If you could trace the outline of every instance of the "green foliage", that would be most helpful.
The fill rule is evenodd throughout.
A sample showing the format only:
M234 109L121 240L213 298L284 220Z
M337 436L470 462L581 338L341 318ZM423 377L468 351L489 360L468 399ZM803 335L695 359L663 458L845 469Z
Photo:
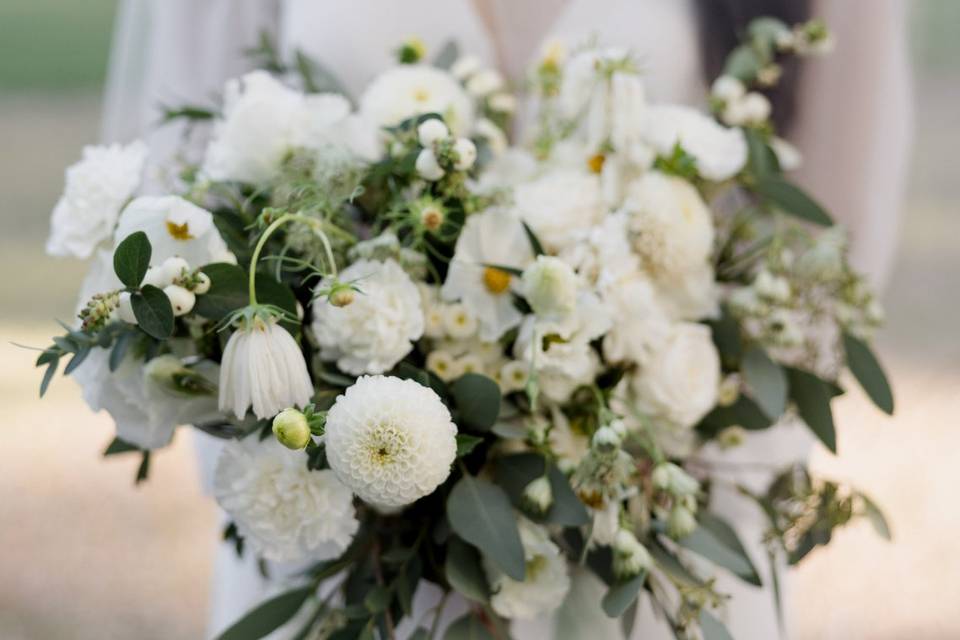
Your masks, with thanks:
M530 244L534 256L538 256L545 255L546 253L540 240L530 226L525 221L520 221Z
M697 177L697 173L696 158L685 151L679 142L674 147L672 153L669 157L663 156L658 156L654 162L654 168L666 174L673 175L688 181L695 181Z
M813 374L799 369L787 368L791 398L796 404L798 413L811 430L831 452L836 453L836 433L830 404L833 394L829 385Z
M446 501L447 517L454 532L467 542L477 548L506 574L515 580L522 581L525 575L525 557L519 534L517 522L507 494L499 487L485 480L464 475L451 491Z
M741 370L757 404L772 421L776 421L785 412L788 392L787 378L782 367L771 360L761 346L754 346L747 350L741 363Z
M455 40L447 40L434 57L432 64L436 67L442 69L449 69L460 56L459 47Z
M458 458L463 457L472 452L475 447L483 441L483 438L466 434L457 434L456 438L457 450L456 454Z
M490 590L482 567L480 555L475 548L470 546L458 537L452 535L448 541L446 559L444 565L445 578L452 588L468 599L481 603L485 603L489 600Z
M553 500L549 509L543 514L527 514L528 518L535 521L564 526L583 526L592 521L583 504L573 491L567 478L555 465L545 466L548 462L538 453L519 453L498 458L495 465L495 477L498 484L506 491L512 502L519 509L523 504L523 492L528 484L546 473L550 483Z
M864 390L876 406L886 413L892 415L894 410L894 398L888 380L879 362L868 345L863 341L848 333L843 334L843 344L848 366Z
M720 518L710 513L700 513L698 516L699 526L694 532L678 541L680 545L696 553L729 570L750 584L761 586L762 582L756 568L732 527Z
M212 280L208 293L197 297L194 312L211 320L220 321L230 313L249 305L248 277L247 272L239 266L226 263L216 263L203 266L202 271ZM289 287L264 273L257 273L255 281L258 303L276 306L295 317L297 313L297 301ZM299 331L299 324L284 320L280 323L293 332Z
M700 627L704 640L733 640L733 638L722 623L706 609L702 609L699 618Z
M166 339L172 335L174 328L174 314L169 299L162 290L152 285L146 285L131 295L131 305L139 327L150 336L159 340Z
M471 613L468 613L453 622L447 630L444 636L444 640L495 640L494 636L479 617Z
M475 373L466 373L451 384L450 389L457 411L457 422L461 427L471 430L484 432L490 430L495 423L499 414L501 398L500 389L496 382L484 375Z
M755 128L748 127L743 129L748 149L748 169L754 177L775 176L782 172L776 154L769 144L765 134Z
M143 231L137 231L126 237L117 247L113 256L113 265L115 273L123 284L132 289L139 287L149 267L152 250L148 237Z
M780 177L768 175L758 177L753 185L756 192L777 208L797 218L822 226L830 226L834 223L828 213L813 199L797 186Z
M257 640L273 632L292 618L300 610L304 603L316 590L312 587L306 587L287 591L264 602L249 612L220 635L217 640Z
M614 618L621 616L637 599L640 590L644 585L646 578L646 573L644 572L625 581L618 582L611 586L601 601L601 605L604 611L609 617Z

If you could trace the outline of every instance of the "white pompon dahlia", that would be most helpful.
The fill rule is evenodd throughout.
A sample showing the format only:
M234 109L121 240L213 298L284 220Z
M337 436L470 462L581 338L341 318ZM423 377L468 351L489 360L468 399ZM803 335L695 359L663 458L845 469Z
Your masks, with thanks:
M304 407L309 402L314 390L303 355L298 344L287 330L278 325L275 318L254 317L243 322L230 337L224 350L221 366L219 406L221 411L231 411L241 420L251 406L257 418L263 419L272 417L284 409L292 406Z
M570 587L567 562L557 545L552 542L546 529L521 517L518 522L521 541L524 549L526 564L526 573L524 581L516 581L505 574L484 555L484 567L492 590L491 605L498 614L509 619L528 620L557 609L562 603Z
M708 116L693 108L677 105L660 105L647 108L644 117L644 139L661 155L670 156L678 143L689 154L695 158L697 170L701 176L709 180L722 181L734 176L743 168L747 159L747 149L745 137L741 129L724 127Z
M124 204L132 195L139 185L147 155L147 147L142 141L136 141L126 146L86 146L81 160L67 169L65 191L55 206L51 219L51 231L46 247L47 254L57 256L89 257L98 243L109 237Z
M378 126L393 126L409 118L426 113L439 113L455 135L467 135L473 127L474 112L472 100L451 74L436 68L420 65L403 65L394 68L376 77L368 86L360 99L360 112L368 121Z
M321 349L321 359L335 361L342 371L355 375L367 373L378 374L389 370L411 351L414 342L422 336L424 331L424 316L419 289L398 263L390 259L384 261L362 260L355 262L339 274L339 282L354 282L359 291L349 305L337 307L322 296L314 303L312 329ZM333 283L325 279L318 287L325 288Z
M326 426L326 453L330 466L344 484L363 500L382 509L394 509L405 506L434 491L448 476L456 454L456 428L446 407L434 391L411 380L382 376L363 376L340 397L328 412Z
M295 562L325 560L337 557L349 546L359 526L353 505L353 495L330 470L308 471L301 454L286 449L272 438L262 441L254 436L225 445L218 460L214 478L214 492L217 501L236 524L238 532L257 554L276 562Z

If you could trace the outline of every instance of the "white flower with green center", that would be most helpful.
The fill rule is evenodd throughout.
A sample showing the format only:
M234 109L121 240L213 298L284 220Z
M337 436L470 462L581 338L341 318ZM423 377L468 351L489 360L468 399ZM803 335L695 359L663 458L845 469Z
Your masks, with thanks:
M490 209L483 213L473 215L469 217L458 239L446 280L441 290L441 296L448 301L460 300L468 311L478 320L480 339L486 341L495 341L507 331L521 323L522 315L514 304L512 290L520 284L516 277L500 267L521 269L534 260L530 244L519 219L503 209Z
M337 399L327 416L325 442L328 462L341 481L366 502L385 510L403 507L433 492L448 476L456 454L456 428L446 407L434 391L411 380L381 376L362 376Z
M275 562L295 562L324 560L338 557L348 547L359 527L353 504L353 495L330 470L308 471L301 453L288 450L272 439L262 441L255 436L225 445L217 464L214 480L214 493L218 502L236 524L239 534L255 553Z
M555 610L561 605L570 587L567 562L557 545L552 542L546 529L521 517L518 522L521 541L523 545L526 563L526 572L524 581L516 581L505 574L485 556L483 563L492 592L491 605L496 613L506 618L527 620Z
M139 185L147 154L146 145L139 140L124 147L118 145L84 147L82 160L67 169L65 192L55 206L51 220L51 232L45 249L49 255L89 258L97 244L109 237L123 205L132 195Z
M420 65L403 65L394 68L376 77L368 86L360 99L360 112L372 124L383 127L396 125L409 118L426 113L437 113L443 116L446 123L454 135L466 135L473 129L474 111L472 100L451 74L436 68Z
M648 107L644 113L644 138L660 155L668 157L672 155L677 144L681 145L684 151L695 158L697 171L705 179L719 182L731 178L743 168L747 159L747 144L741 128L728 128L719 124L711 117L695 109L680 105L659 105Z

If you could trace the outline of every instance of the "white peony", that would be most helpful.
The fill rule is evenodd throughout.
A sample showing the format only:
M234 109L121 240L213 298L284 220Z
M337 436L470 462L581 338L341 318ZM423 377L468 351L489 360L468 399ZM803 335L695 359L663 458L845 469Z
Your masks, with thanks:
M411 351L414 342L422 336L424 331L424 317L419 290L404 270L392 258L383 262L367 260L360 260L341 272L339 278L341 282L353 282L360 291L349 306L336 307L322 297L314 303L312 328L320 346L322 359L335 362L342 371L355 375L366 373L382 373L389 370ZM331 282L325 279L319 286L328 286Z
M203 165L203 173L212 180L225 181L230 180L260 184L271 180L277 176L284 158L291 149L299 147L318 149L327 144L339 144L351 149L359 155L366 155L373 138L372 132L364 131L363 123L350 114L349 102L342 96L334 94L306 95L285 85L265 71L254 71L238 79L228 80L224 90L223 116L216 121Z
M577 233L587 229L601 220L605 212L601 196L599 177L584 172L571 170L555 170L529 182L517 185L514 191L514 201L513 208L517 216L528 224L548 251L557 252L568 246L576 237Z
M523 295L536 314L542 317L564 316L574 310L576 306L578 286L578 279L572 268L558 257L540 255L522 274Z
M671 278L699 268L709 260L713 249L714 227L711 213L693 186L685 180L653 170L631 185L624 206L630 217L629 225L634 247L641 258L644 266L654 279Z
M160 365L169 370L172 365L182 372L188 371L175 356L161 356L146 363L128 354L114 372L109 369L110 349L93 348L84 361L71 375L81 387L83 398L93 411L106 410L115 421L118 438L143 449L153 449L165 446L169 443L176 427L182 424L207 422L219 418L215 393L217 374L216 364L208 361L202 361L188 370L202 382L190 392L170 384L170 377L154 375Z
M217 462L214 479L214 494L218 502L235 523L239 534L255 553L273 562L296 562L325 560L339 557L350 544L359 527L353 504L353 495L330 470L308 471L301 454L286 449L272 438L262 441L253 435L240 441L232 441L224 447Z
M654 352L646 364L633 380L633 386L640 409L649 415L664 420L672 426L683 428L692 427L716 405L720 378L720 360L708 326L692 323L678 323Z
M384 509L393 509L407 505L433 492L448 476L456 454L456 428L446 407L434 391L411 380L381 376L364 376L340 395L328 413L326 424L326 453L330 466L344 484L366 502Z
M738 128L727 128L717 123L710 117L692 108L676 105L664 105L647 107L644 118L644 138L660 155L671 156L676 145L680 144L685 151L696 159L696 166L700 176L713 181L721 181L733 177L743 168L747 159L747 146L742 130Z
M519 220L509 212L501 209L492 209L469 217L460 234L441 294L446 301L460 300L479 322L479 334L482 340L493 341L521 322L522 314L516 309L511 293L516 280L511 274L495 267L500 266L522 269L533 259L530 243Z
M472 101L458 82L447 72L431 67L420 65L403 65L394 68L376 77L367 87L360 99L360 112L367 120L379 127L394 126L409 118L426 113L437 113L443 116L446 123L455 135L467 135L473 128L474 111Z
M116 246L136 230L145 232L152 246L151 265L158 265L168 258L178 256L184 259L192 266L199 267L216 262L236 263L236 259L228 249L214 223L211 213L177 196L145 196L134 199L121 213L114 236Z
M82 160L67 169L65 191L54 208L51 219L51 232L46 245L47 254L58 256L89 257L98 243L110 236L121 209L139 185L147 155L147 147L142 141L136 141L126 146L88 146L84 148Z
M516 581L505 574L484 555L483 562L492 593L490 603L496 613L508 619L528 620L555 610L561 605L570 587L567 562L557 545L552 542L546 529L521 517L517 520L526 562L526 572L524 581Z
M258 419L271 418L284 409L295 406L304 407L309 403L314 391L304 358L299 346L291 334L277 323L276 318L264 319L257 317L245 322L232 333L224 350L221 366L219 408L223 411L231 411L242 420L250 406Z

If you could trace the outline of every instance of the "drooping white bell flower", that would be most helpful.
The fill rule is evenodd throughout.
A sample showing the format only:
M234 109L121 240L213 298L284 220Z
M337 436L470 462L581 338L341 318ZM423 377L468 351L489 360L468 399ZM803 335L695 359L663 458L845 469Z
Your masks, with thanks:
M520 323L522 315L515 307L511 291L517 283L516 278L508 272L497 267L523 268L534 258L530 243L519 220L509 212L501 209L492 209L469 217L460 234L441 295L447 301L460 300L471 314L478 319L480 338L485 341L495 341L504 333Z
M51 231L46 247L47 254L58 256L89 257L98 243L109 238L123 205L139 186L147 153L147 146L139 140L125 146L86 146L81 160L67 169L65 192L55 206L51 219Z
M250 406L258 419L270 418L287 407L308 405L314 390L300 347L288 331L278 324L277 318L267 315L253 313L243 318L227 342L221 361L219 405L220 411L231 411L242 420Z
M330 465L340 480L364 501L382 509L397 509L433 492L448 476L456 454L456 428L446 407L434 391L411 380L382 376L363 376L340 396L328 413L326 424L326 454Z
M214 493L218 502L236 524L239 535L251 546L253 551L271 561L280 562L320 561L338 557L350 544L359 527L353 504L353 495L330 470L308 470L300 453L288 450L273 439L262 441L255 436L225 445L217 463L214 479Z

